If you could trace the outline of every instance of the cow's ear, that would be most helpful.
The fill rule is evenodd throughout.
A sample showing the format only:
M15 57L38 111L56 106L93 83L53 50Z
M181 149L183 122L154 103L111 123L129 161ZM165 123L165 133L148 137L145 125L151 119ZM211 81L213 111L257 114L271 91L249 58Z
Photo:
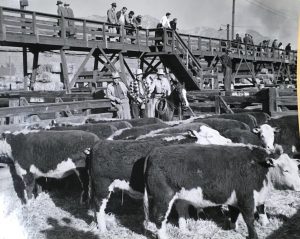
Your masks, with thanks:
M274 154L281 156L279 155L283 154L283 147L281 145L275 144L274 147Z
M274 132L275 133L279 133L280 131L280 129L276 127L273 128Z
M261 129L260 131L260 128L253 128L252 132L256 134L260 133Z
M188 130L188 135L193 138L197 138L197 131L193 130Z

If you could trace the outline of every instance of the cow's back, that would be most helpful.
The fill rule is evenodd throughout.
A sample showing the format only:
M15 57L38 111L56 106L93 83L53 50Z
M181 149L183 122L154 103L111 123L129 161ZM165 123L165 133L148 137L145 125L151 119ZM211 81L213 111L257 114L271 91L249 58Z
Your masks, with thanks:
M250 127L246 124L237 120L228 119L220 118L205 118L203 119L197 119L193 122L200 122L205 124L221 133L229 129L233 128L245 130L250 130Z
M267 173L267 169L258 164L264 161L267 155L265 150L258 148L251 149L246 147L215 146L183 145L181 146L172 146L156 148L151 152L147 160L146 179L148 186L155 188L155 185L148 185L154 182L161 181L162 185L166 183L174 192L178 191L182 188L188 190L200 187L206 195L216 203L224 203L231 195L234 189L238 193L252 193L254 189L258 191L262 188L264 179Z
M29 169L31 165L35 165L36 168L43 172L47 172L52 169L55 169L59 163L69 158L73 160L85 158L84 151L94 146L99 139L95 134L77 130L72 131L42 131L33 133L25 134L9 135L8 141L12 148L12 153L14 160L18 162L23 169Z

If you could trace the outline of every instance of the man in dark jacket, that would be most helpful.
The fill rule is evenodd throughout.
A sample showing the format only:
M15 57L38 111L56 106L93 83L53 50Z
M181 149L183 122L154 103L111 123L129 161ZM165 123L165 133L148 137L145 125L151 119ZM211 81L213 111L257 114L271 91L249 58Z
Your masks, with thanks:
M286 47L285 48L285 52L287 56L290 54L291 50L291 43L288 43Z
M177 18L174 18L171 22L170 20L170 25L172 30L176 31L177 29Z

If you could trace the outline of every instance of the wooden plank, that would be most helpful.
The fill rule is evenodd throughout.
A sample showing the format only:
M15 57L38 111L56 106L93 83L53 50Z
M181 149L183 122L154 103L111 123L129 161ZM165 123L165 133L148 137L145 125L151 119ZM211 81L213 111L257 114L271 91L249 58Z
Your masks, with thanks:
M63 77L63 80L66 91L70 93L70 88L71 88L69 84L68 68L67 63L67 62L64 50L62 49L60 49L61 61Z
M0 118L3 117L9 117L17 115L34 115L44 113L51 113L60 112L68 110L81 110L85 109L106 108L110 108L111 106L110 100L106 99L101 99L103 100L89 100L85 101L69 102L52 103L44 104L39 104L27 106L11 107L6 107L0 108Z

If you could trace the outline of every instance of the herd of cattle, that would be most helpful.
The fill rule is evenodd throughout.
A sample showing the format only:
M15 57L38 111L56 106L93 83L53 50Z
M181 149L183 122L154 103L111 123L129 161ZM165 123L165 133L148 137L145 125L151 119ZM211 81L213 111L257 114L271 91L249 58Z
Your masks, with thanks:
M155 118L120 121L89 121L82 125L59 125L54 123L50 128L18 131L3 133L0 142L0 162L9 165L17 195L24 204L41 190L35 180L41 177L52 178L63 178L73 173L77 174L83 189L81 200L90 203L93 207L100 232L106 232L105 209L112 192L117 189L126 190L131 197L144 199L145 224L151 220L156 224L158 238L167 238L166 227L167 218L174 205L179 216L179 228L185 230L188 215L188 207L193 206L197 209L220 205L227 205L230 213L230 227L235 228L238 215L241 213L248 229L249 238L258 238L254 225L256 212L259 216L260 222L266 224L268 219L264 211L264 203L271 188L282 190L288 189L300 191L300 181L297 158L300 145L297 116L287 116L272 120L267 114L259 112L248 113L224 114L184 121L171 126Z

